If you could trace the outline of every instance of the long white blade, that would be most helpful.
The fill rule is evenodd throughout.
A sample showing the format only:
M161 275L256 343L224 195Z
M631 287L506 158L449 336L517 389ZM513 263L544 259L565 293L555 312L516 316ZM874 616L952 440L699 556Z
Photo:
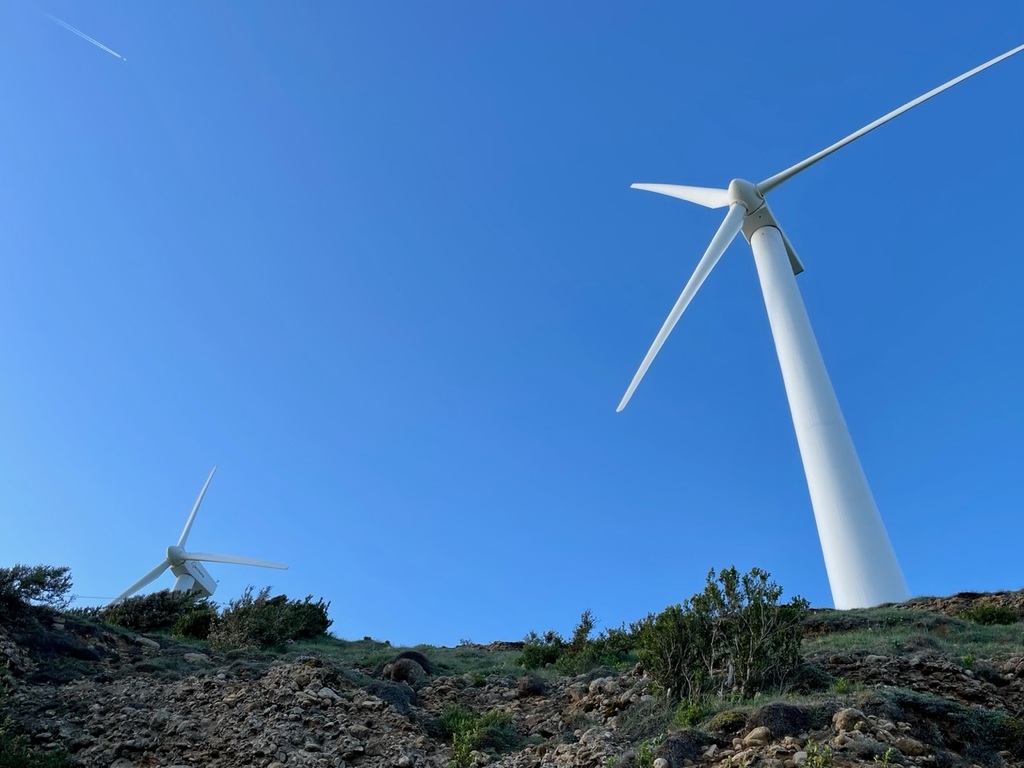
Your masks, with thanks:
M729 198L728 191L724 189L666 184L633 183L630 188L658 193L691 202L710 208L719 208L729 205Z
M1024 50L1024 44L1013 49L984 63L977 67L945 83L876 120L850 135L806 159L761 182L757 186L760 193L765 194L781 184L825 157L929 99L1007 58Z
M185 553L182 559L195 561L227 563L281 569L288 569L287 565L261 560L220 554L206 553Z
M115 603L128 597L158 578L165 570L171 566L170 561L165 558L161 563L111 601Z
M218 467L214 466L202 488L193 507L176 546L182 547L185 545L198 510L210 483Z
M650 348L616 410L620 412L624 409L655 357L682 314L715 265L739 231L746 211L740 204L733 204L675 304Z

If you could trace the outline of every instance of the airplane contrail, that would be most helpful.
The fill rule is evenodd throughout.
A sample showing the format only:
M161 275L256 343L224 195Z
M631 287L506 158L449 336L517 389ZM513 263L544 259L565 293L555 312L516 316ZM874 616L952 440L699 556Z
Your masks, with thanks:
M53 21L73 33L77 35L106 52L126 62L125 58L115 51L77 29L73 26L65 22L49 13L45 14Z

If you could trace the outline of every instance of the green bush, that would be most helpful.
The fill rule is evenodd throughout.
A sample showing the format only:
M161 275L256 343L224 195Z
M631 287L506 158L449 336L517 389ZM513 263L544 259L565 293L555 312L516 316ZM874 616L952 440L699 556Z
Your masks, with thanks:
M566 675L575 675L603 666L614 667L626 660L633 649L633 638L626 629L609 629L591 639L595 622L592 612L586 609L582 614L571 639L567 642L556 632L548 630L542 638L532 631L525 639L525 645L515 663L528 669L536 669L552 665Z
M71 599L69 595L72 584L69 568L64 566L59 567L39 565L31 566L16 564L9 568L0 568L0 615L12 616L28 605L45 605L58 610L66 609Z
M179 617L175 622L172 629L172 634L178 637L189 639L207 640L217 617L217 610L209 605L204 605L189 612Z
M563 638L556 632L550 630L542 637L533 632L529 633L524 640L524 647L516 660L516 664L531 670L542 668L556 663L565 649L566 644Z
M246 649L266 649L276 647L292 640L315 637L325 633L332 621L326 617L329 604L320 599L314 603L309 595L302 601L289 601L286 595L270 596L270 587L266 587L254 596L252 587L248 587L239 599L230 601L229 605L213 623L208 638L212 647L219 650Z
M1020 621L1020 616L1012 609L1006 606L981 603L970 608L960 613L960 617L978 624L990 626L995 625L1010 625Z
M292 600L288 604L288 617L292 639L311 639L326 634L332 622L328 617L329 602L324 602L321 598L314 602L311 594L307 595L302 602Z
M214 610L208 599L197 592L185 591L164 590L147 595L127 598L103 608L100 613L100 618L107 623L118 625L137 632L146 632L171 629L185 616L197 610Z
M9 719L0 723L0 768L63 768L72 766L70 759L65 751L45 752L34 749L27 745L23 737L11 732Z
M680 605L676 605L633 625L641 663L654 680L665 689L673 700L699 700L708 696L736 692L748 697L784 682L800 664L801 623L809 610L807 601L796 597L788 604L778 604L783 589L769 579L769 573L756 568L741 576L733 567L716 574L713 569L709 572L705 589Z
M441 736L452 739L453 759L450 764L455 768L468 768L472 763L471 753L475 751L506 752L516 748L521 742L521 737L513 726L511 716L506 712L494 710L481 715L456 705L448 707L443 711L440 720Z

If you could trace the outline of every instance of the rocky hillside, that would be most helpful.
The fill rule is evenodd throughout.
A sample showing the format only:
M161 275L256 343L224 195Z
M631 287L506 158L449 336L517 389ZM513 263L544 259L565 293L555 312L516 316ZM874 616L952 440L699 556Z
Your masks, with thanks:
M514 666L517 643L401 651L368 639L352 643L332 639L298 644L281 654L217 653L164 636L146 636L40 609L16 623L0 627L0 714L9 716L8 732L19 733L35 751L67 750L66 764L82 766L339 767L470 768L485 765L524 768L665 768L756 765L771 768L877 765L959 766L1024 766L1024 623L986 628L956 617L982 604L1009 607L1024 616L1024 591L921 600L876 611L815 612L807 622L803 667L786 694L752 700L715 701L704 709L670 707L636 664L623 670L597 669L576 677L529 673Z

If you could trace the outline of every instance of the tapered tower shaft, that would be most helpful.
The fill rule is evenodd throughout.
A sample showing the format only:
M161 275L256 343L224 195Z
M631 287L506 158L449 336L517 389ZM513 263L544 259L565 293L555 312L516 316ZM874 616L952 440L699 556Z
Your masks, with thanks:
M851 438L809 322L780 230L773 226L763 226L749 235L792 415L835 607L841 609L870 607L889 602L899 602L910 598L908 589Z

